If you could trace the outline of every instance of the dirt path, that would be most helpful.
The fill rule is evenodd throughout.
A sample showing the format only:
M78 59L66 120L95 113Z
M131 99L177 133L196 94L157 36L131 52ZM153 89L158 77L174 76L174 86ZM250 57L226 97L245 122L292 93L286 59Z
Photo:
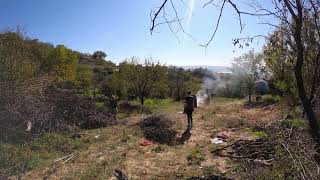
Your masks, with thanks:
M255 108L247 109L242 106L241 102L233 100L222 100L218 99L207 106L197 108L194 114L194 124L192 128L190 138L185 143L172 146L155 144L145 147L138 145L143 137L141 130L137 127L136 123L140 121L143 116L136 116L127 119L128 123L121 125L96 130L86 131L82 139L88 142L89 146L85 149L76 153L76 157L65 164L57 163L53 162L46 166L26 174L23 179L40 179L44 178L51 179L69 178L74 179L116 179L112 175L115 169L119 169L126 173L130 179L174 179L186 177L193 177L200 176L206 170L221 174L226 173L230 175L234 164L230 163L230 159L214 156L209 152L217 146L210 143L210 138L215 136L218 132L225 131L229 136L228 141L243 139L250 139L255 138L253 134L245 130L247 127L253 127L258 123L260 124L267 123L274 119L277 115L274 107L266 108ZM176 121L176 127L181 135L186 129L186 115L177 112L168 114ZM192 164L187 160L187 156L196 157L200 155L201 162L198 164ZM197 149L201 154L194 153Z

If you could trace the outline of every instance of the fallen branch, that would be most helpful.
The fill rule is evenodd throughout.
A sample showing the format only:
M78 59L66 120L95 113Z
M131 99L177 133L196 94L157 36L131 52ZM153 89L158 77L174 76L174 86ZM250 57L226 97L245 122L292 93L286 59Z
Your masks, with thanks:
M74 155L75 154L69 154L69 155L59 158L54 161L55 163L68 158Z
M76 156L76 154L74 154L71 156L62 163L63 164L67 163L67 162Z

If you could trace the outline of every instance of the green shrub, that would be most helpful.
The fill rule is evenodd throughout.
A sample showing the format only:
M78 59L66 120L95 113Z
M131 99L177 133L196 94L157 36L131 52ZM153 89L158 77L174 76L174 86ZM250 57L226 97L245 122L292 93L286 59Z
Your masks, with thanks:
M245 131L248 132L252 133L259 138L265 138L269 135L265 132L263 131L258 131L251 128L245 128Z
M255 131L254 134L259 138L266 138L268 136L265 132L261 131Z
M297 128L304 127L305 125L305 121L303 119L299 119L295 118L297 119L289 119L285 121L285 124L290 127L293 128Z

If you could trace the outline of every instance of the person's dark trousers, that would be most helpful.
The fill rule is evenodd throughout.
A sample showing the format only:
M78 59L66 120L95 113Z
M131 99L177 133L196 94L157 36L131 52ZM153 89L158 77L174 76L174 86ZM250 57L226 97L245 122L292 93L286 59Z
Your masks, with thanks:
M191 125L192 123L192 111L188 111L187 114L188 121L188 125Z

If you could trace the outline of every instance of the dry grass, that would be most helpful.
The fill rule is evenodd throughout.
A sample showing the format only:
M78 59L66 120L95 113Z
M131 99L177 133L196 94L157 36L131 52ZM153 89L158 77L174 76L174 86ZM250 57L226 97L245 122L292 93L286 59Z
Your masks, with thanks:
M112 178L115 169L120 169L132 179L181 179L189 177L198 177L208 174L234 176L233 173L236 165L227 158L216 157L212 155L211 151L219 146L210 143L210 138L215 136L218 132L225 131L228 133L230 142L240 139L253 139L257 136L252 132L245 129L249 127L253 129L255 126L271 122L279 114L276 107L246 109L242 106L242 102L237 100L223 99L214 99L209 106L199 108L195 110L194 117L194 125L191 131L191 137L183 144L170 145L162 144L164 145L155 144L144 147L138 144L143 138L143 133L138 124L145 116L139 115L122 120L125 124L99 129L86 131L81 140L89 144L87 148L79 152L76 158L72 161L63 165L53 163L54 159L47 165L30 172L24 176L28 179L34 179L46 177L50 179L59 178L92 179L105 179ZM174 129L178 131L177 138L187 129L187 122L186 115L181 113L175 104L176 112L168 112L171 119L175 121ZM195 156L196 163L190 163L190 159L194 159ZM195 151L195 148L201 152Z

